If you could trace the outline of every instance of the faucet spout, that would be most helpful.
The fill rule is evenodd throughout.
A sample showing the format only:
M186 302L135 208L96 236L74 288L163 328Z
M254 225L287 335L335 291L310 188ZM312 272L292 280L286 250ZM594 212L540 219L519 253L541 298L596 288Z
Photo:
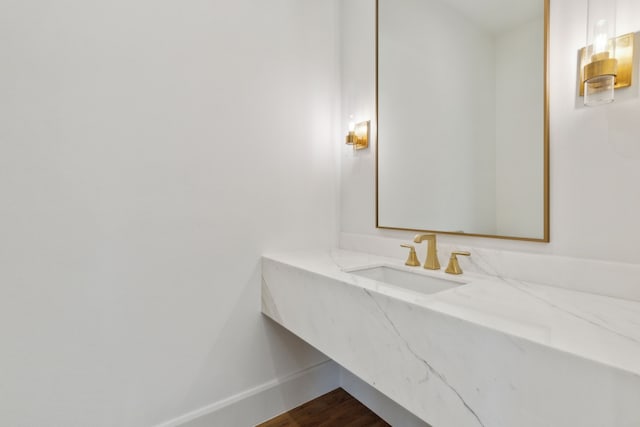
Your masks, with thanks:
M428 242L426 259L423 267L426 269L439 270L441 267L438 259L437 252L436 235L432 233L427 233L425 234L419 234L415 236L414 241L416 243L420 243L426 240Z

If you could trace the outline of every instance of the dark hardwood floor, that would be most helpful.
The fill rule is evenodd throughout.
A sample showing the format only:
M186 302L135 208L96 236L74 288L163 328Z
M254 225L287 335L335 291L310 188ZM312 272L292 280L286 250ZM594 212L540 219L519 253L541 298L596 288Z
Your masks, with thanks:
M392 427L345 391L339 388L302 405L290 411L261 424L256 427Z

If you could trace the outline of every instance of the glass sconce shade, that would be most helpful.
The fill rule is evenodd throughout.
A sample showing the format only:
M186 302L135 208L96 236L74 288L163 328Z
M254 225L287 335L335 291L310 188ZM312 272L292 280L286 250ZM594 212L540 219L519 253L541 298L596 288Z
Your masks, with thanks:
M356 140L355 128L354 115L350 113L349 118L348 129L348 133L346 137L346 144L351 145L355 144Z
M594 106L606 104L612 102L614 98L615 76L611 75L605 75L603 76L598 76L585 81L584 94L585 99L584 103L588 106Z
M616 13L615 0L588 0L587 39L586 57L584 63L584 104L588 106L602 105L613 101L615 81L617 70L617 61L615 57L615 25Z

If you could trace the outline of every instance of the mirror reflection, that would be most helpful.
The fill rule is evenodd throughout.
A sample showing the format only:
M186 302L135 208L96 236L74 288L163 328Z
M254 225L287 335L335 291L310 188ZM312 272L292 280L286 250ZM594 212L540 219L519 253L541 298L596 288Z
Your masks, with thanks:
M378 189L377 227L445 232L548 241L547 144L545 82L545 41L546 25L545 0L378 0Z

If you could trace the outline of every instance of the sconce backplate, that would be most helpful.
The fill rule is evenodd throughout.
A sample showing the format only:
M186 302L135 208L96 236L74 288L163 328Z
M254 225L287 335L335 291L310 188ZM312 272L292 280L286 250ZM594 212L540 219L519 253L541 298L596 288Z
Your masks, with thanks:
M631 86L632 81L634 50L634 43L635 33L630 33L615 38L616 47L615 52L615 57L618 61L617 68L617 73L615 83L615 89ZM583 47L579 52L580 64L580 77L579 81L580 89L580 96L584 96L584 65L588 63L587 52L587 47Z

